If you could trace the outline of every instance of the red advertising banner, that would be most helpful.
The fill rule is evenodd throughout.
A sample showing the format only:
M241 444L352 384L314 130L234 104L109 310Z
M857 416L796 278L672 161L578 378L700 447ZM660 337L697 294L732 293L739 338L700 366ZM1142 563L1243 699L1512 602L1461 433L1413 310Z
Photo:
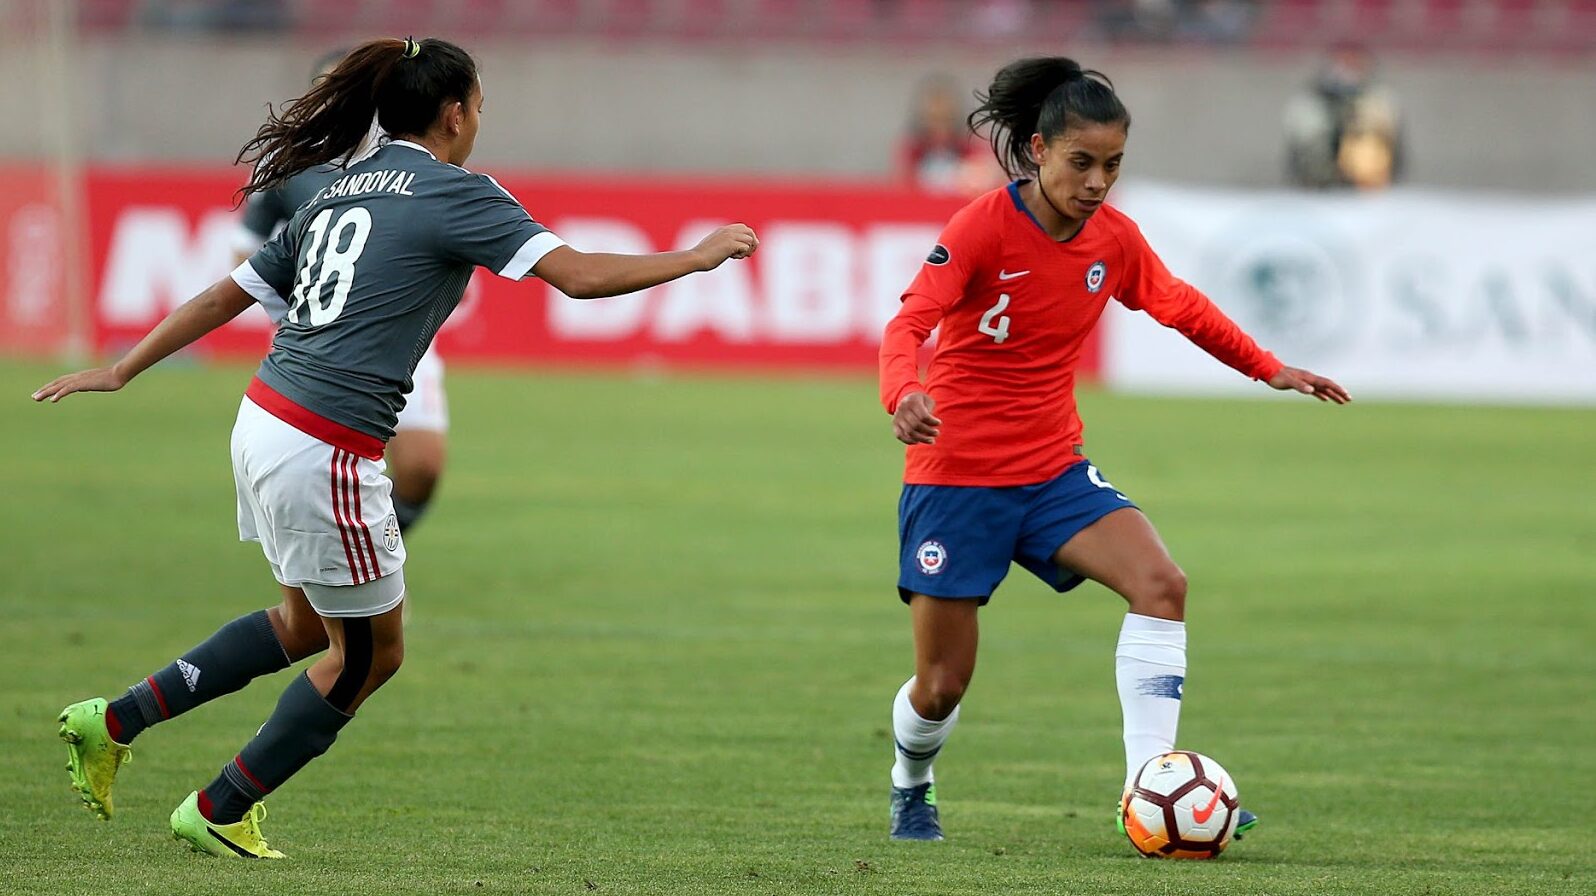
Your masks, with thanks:
M169 312L235 268L235 247L240 213L232 208L233 194L242 181L232 169L97 168L85 173L89 260L93 273L90 283L95 347L104 353L118 353L143 336ZM204 355L262 356L269 345L272 327L263 310L253 309L200 342L193 350Z
M0 166L0 350L30 354L58 350L65 345L69 329L65 274L68 262L64 236L67 231L51 172L44 166Z
M754 227L763 242L755 257L628 297L586 301L571 300L539 281L510 282L479 270L466 299L438 337L446 360L578 364L872 370L880 334L958 200L857 183L566 177L504 176L499 179L541 222L582 251L640 253L691 247L715 226L736 220ZM136 340L169 311L233 268L238 214L230 207L239 179L234 170L120 169L101 167L85 175L95 345L112 352ZM270 329L263 313L252 311L198 345L197 351L214 355L259 355L268 345ZM1087 372L1097 369L1095 345L1084 363Z

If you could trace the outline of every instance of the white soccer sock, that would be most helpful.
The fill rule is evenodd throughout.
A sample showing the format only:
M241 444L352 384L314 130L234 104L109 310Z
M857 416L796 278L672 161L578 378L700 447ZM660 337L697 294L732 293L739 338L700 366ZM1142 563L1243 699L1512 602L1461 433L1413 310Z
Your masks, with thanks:
M891 773L893 785L900 788L914 787L934 780L932 764L937 753L947 738L959 715L958 706L944 720L930 721L922 718L915 710L908 696L916 678L911 677L898 692L893 705L893 731L895 743L895 760Z
M1186 666L1186 632L1184 622L1168 620L1128 613L1123 624L1116 652L1116 678L1123 716L1123 737L1127 764L1126 787L1148 759L1173 749L1178 725Z

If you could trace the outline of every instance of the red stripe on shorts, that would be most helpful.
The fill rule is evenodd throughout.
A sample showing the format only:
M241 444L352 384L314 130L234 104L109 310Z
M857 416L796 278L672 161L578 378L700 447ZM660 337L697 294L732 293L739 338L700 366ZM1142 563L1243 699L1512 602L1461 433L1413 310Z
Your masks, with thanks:
M372 579L380 578L382 574L368 526L364 523L360 500L360 481L358 467L358 459L351 457L350 464L353 480L355 519L358 525L360 535L364 540L365 546L368 553L372 569Z
M365 574L364 581L370 581L382 574L369 561L361 542L361 531L365 526L359 513L361 506L361 482L354 472L356 457L346 453L343 457L343 514L350 523L350 540L354 542L354 555L361 563L361 569Z
M350 533L354 551L364 571L365 581L370 581L379 577L380 571L369 564L368 558L362 549L360 532L365 528L358 515L359 493L359 482L355 473L356 457L347 453L344 459L346 498L345 513L350 522Z
M355 584L361 584L360 570L357 566L351 546L350 536L341 509L341 496L339 468L339 449L334 448L332 452L329 475L330 479L330 492L334 517L339 530L351 574Z

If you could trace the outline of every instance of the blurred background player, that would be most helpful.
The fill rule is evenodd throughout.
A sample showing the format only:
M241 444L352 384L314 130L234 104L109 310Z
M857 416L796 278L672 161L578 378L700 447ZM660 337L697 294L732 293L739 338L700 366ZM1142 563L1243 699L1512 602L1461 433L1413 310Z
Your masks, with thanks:
M269 118L238 158L258 162L245 193L271 189L304 170L346 158L367 138L374 118L394 138L345 171L244 264L169 315L115 365L58 377L32 395L53 402L77 391L116 391L149 367L260 303L283 322L240 407L231 442L241 538L258 541L283 592L281 605L238 618L113 702L95 698L70 705L59 715L73 785L93 812L110 819L114 778L139 732L304 658L327 651L287 687L270 718L208 786L189 795L170 816L175 837L218 857L281 858L260 833L264 798L330 747L360 705L397 672L403 658L404 546L381 463L413 366L460 299L476 265L515 281L534 275L572 297L593 298L634 292L752 254L758 241L745 225L721 226L692 249L646 256L576 252L541 225L491 177L461 169L475 146L483 100L475 62L465 51L444 41L388 40L363 43L306 94Z
M1364 47L1345 44L1328 55L1312 82L1288 102L1284 114L1289 181L1294 185L1316 189L1348 187L1369 190L1388 188L1402 175L1404 150L1400 117L1394 91L1376 82L1374 58Z
M392 500L400 528L408 533L428 508L444 469L448 415L443 365L435 343L429 345L412 374L412 385L386 450L387 473L393 481ZM273 189L252 193L246 199L235 242L235 264L242 263L293 217L293 213L344 172L344 165L374 150L384 136L375 121L367 138L347 159L303 171ZM313 67L312 84L330 72L349 52L345 47L320 56Z
M994 166L984 144L971 133L965 123L967 111L961 91L953 76L933 73L917 86L912 102L909 125L898 146L895 165L897 178L901 183L929 193L965 196L974 196L1003 182L1001 171Z
M1111 299L1152 316L1239 372L1278 388L1342 404L1350 398L1337 383L1282 363L1259 346L1198 291L1169 273L1127 216L1103 203L1119 175L1131 117L1106 78L1062 57L1018 59L998 72L969 124L989 128L992 150L1016 182L974 200L951 219L886 330L880 352L880 393L898 439L908 445L900 513L900 596L911 608L916 672L898 691L892 711L896 758L892 769L891 834L895 839L942 840L931 764L953 727L976 664L978 612L1016 562L1062 593L1091 578L1119 594L1129 604L1116 653L1116 677L1123 717L1127 787L1143 762L1174 747L1186 669L1185 579L1147 518L1086 459L1073 388L1081 348ZM940 336L925 384L915 364L919 348L938 326ZM1237 833L1256 825L1254 815L1240 811Z

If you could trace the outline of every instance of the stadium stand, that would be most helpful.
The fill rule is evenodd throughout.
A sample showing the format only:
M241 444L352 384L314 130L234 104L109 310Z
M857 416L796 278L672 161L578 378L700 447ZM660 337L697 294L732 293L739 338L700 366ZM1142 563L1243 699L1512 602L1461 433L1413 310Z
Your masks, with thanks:
M1051 42L1097 39L1121 43L1220 43L1274 50L1311 49L1338 42L1359 42L1374 49L1423 52L1588 54L1596 51L1596 0L1099 0L535 0L237 0L207 3L178 0L82 0L78 8L82 28L91 34L158 27L221 31L284 30L314 37L389 31L441 32L554 39L574 37L685 42L759 39L777 42L854 43L865 41L905 44Z

